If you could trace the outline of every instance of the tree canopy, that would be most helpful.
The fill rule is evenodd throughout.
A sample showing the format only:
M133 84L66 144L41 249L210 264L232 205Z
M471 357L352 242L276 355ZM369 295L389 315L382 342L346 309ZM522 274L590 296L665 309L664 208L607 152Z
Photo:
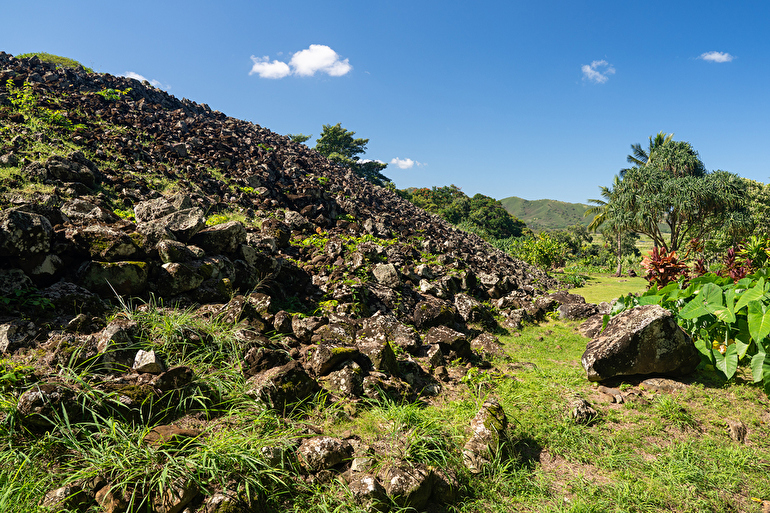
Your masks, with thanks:
M518 237L529 231L525 223L508 213L499 201L479 193L470 198L455 185L450 186L403 190L398 193L413 203L429 212L439 215L453 224L468 227L472 231L488 238L501 239L512 237Z
M360 176L377 185L384 186L393 183L390 179L381 173L387 167L386 163L373 160L361 160L360 155L365 153L369 139L359 138L354 138L355 132L343 128L339 122L335 125L323 125L321 135L316 141L315 150L329 159L352 169Z
M683 247L692 239L703 239L706 235L721 229L725 224L732 225L732 230L740 230L746 217L741 214L746 204L746 183L735 174L720 170L708 172L696 152L689 143L681 141L669 141L655 149L646 164L626 170L621 180L617 179L611 189L607 189L606 200L600 213L606 220L614 223L623 231L633 231L647 235L652 239L655 246L663 248L667 251L675 251ZM661 224L669 226L670 233L664 234L660 228Z

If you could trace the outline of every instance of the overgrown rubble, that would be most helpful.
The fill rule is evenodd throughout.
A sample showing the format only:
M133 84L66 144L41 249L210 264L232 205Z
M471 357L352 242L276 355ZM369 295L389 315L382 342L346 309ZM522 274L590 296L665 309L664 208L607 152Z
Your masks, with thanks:
M557 284L542 271L499 252L475 236L457 230L439 218L333 164L314 151L285 137L130 79L53 67L36 59L17 60L0 51L0 81L21 89L28 82L42 107L59 113L68 140L49 155L39 150L51 136L30 130L18 113L0 121L0 166L19 167L30 189L6 178L0 186L0 263L0 346L6 371L21 363L34 367L17 386L20 394L14 417L28 431L37 433L54 428L53 418L64 411L71 423L83 419L83 389L97 391L108 399L92 406L98 413L152 426L155 438L198 436L203 429L184 429L172 424L201 409L214 411L226 398L185 365L167 366L170 355L150 351L141 344L153 335L129 315L113 315L117 307L145 303L144 309L188 308L196 317L241 323L237 334L243 374L251 397L281 413L326 391L331 398L358 403L363 400L430 401L457 383L466 368L487 365L488 352L494 350L494 330L516 329L523 320L538 317L555 306L554 297L538 297ZM375 471L351 471L363 448L355 441L317 435L303 438L294 455L309 475L346 471L351 491L364 502L386 498L417 507L454 497L452 478L424 466L403 464ZM156 499L155 511L180 511L188 503L212 513L228 503L222 489L182 489ZM49 504L76 496L79 504L122 504L110 491L109 475L50 492ZM486 457L469 451L464 457L479 467ZM0 105L11 106L11 95L0 90ZM76 371L83 381L73 382L62 369ZM191 331L187 341L207 344ZM95 93L115 89L114 98ZM498 405L492 415L504 415Z

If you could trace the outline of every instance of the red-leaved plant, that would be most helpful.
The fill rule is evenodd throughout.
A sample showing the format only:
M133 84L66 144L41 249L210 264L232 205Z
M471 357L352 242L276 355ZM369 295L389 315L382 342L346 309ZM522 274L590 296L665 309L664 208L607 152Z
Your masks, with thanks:
M681 277L689 279L689 267L684 261L680 260L675 251L668 252L663 248L654 247L649 255L643 258L641 265L646 271L645 278L648 282L649 289L656 285L660 289L672 281L676 281Z

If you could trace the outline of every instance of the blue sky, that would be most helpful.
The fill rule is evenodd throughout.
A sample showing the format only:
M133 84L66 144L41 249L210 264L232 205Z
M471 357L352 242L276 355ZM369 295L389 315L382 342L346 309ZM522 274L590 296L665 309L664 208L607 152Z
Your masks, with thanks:
M623 167L632 142L646 145L648 137L662 130L694 145L708 169L724 169L761 182L770 181L766 150L770 135L770 3L757 1L557 1L529 2L387 1L204 2L200 1L63 2L45 0L4 5L0 50L13 54L40 51L71 57L100 72L143 76L175 96L205 103L230 116L251 121L279 133L313 134L312 147L324 124L339 124L370 141L365 157L390 163L385 172L400 188L457 184L466 194L587 202Z

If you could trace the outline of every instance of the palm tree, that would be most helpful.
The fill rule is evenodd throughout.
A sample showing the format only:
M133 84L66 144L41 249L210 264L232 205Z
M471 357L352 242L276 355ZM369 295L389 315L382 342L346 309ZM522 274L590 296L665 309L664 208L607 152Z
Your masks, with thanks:
M588 229L595 232L602 228L602 233L615 235L617 246L617 263L616 276L622 276L622 234L632 229L633 217L630 209L624 206L624 198L619 197L621 179L617 174L614 178L612 187L600 186L600 192L602 199L589 199L588 201L596 205L585 211L584 216L594 215L593 221L589 224Z
M631 144L632 152L633 153L627 156L627 161L635 167L642 167L648 164L652 157L653 152L658 148L670 142L675 134L666 134L660 131L657 135L649 137L649 146L647 150L644 150L639 143ZM620 177L623 178L628 169L628 168L620 170Z

